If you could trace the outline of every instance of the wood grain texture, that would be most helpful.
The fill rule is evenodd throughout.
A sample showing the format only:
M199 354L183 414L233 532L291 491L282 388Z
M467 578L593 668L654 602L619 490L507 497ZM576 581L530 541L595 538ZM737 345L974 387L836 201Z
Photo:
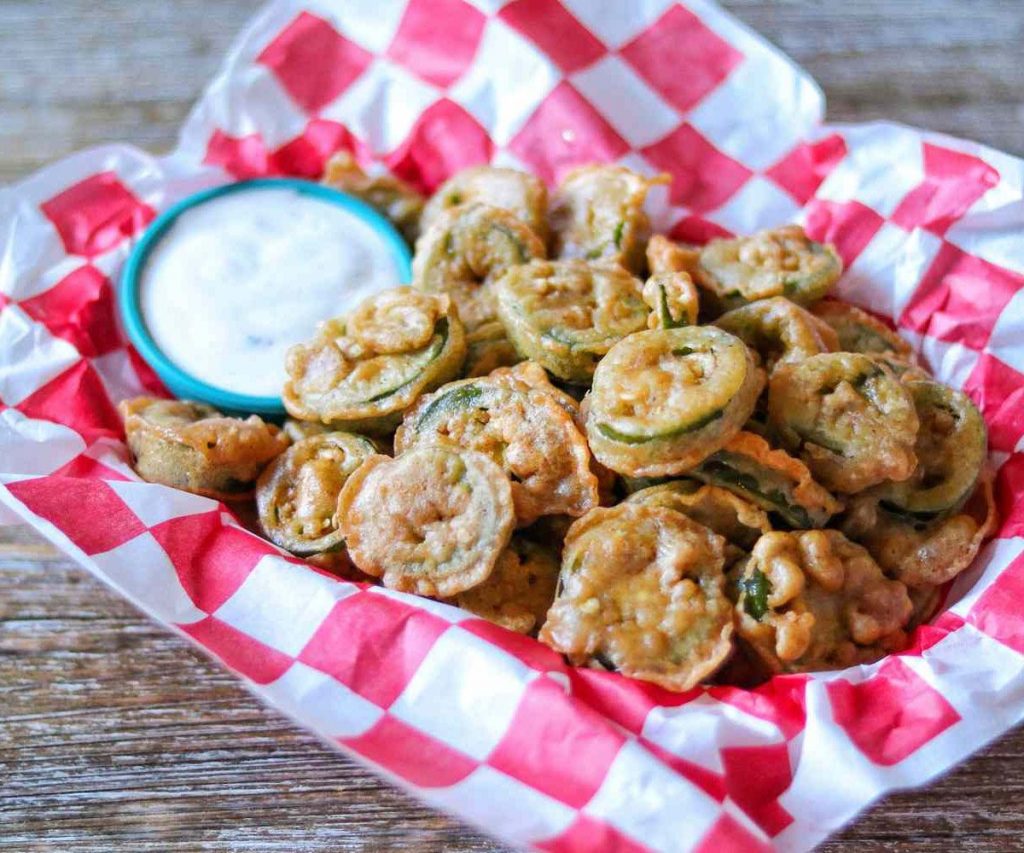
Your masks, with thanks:
M501 847L404 797L258 703L237 681L180 639L166 632L23 528L0 529L0 850L23 851L377 851L498 851ZM169 149L187 110L256 3L234 0L0 0L0 182L16 179L56 158L101 141L126 141L157 151ZM856 3L735 0L724 4L805 66L828 93L830 120L893 119L967 137L1024 155L1024 64L1019 61L1024 12L1014 0L860 0ZM927 790L892 796L825 846L826 850L1004 851L1024 848L1024 731L1018 729Z

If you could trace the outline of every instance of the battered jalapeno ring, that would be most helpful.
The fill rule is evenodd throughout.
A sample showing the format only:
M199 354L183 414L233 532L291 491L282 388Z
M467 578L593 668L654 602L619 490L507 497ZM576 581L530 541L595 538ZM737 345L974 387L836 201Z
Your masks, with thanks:
M554 388L540 389L529 386L509 371L501 375L464 380L448 384L433 394L424 396L407 415L394 440L397 453L419 444L442 444L470 449L488 455L510 478L518 526L527 526L543 515L581 515L598 504L598 481L590 469L590 456L585 440Z
M772 375L769 388L769 422L784 446L798 452L819 481L827 487L846 493L854 493L888 480L900 481L910 477L917 464L914 448L919 424L911 393L885 366L862 354L833 353L813 356L800 363L780 365Z
M993 493L991 477L983 473L977 486L962 509L957 513L930 521L910 520L907 516L894 514L879 506L876 495L866 494L858 497L844 519L843 531L866 548L889 575L914 588L942 585L955 577L970 566L984 542L995 530L998 520Z
M746 500L723 488L686 479L682 479L648 487L630 495L624 503L662 506L678 511L726 539L726 556L728 565L751 549L761 535L772 530L767 514L761 509Z
M387 588L429 596L452 597L487 580L509 541L515 521L510 484L501 469L483 453L441 446L419 446L394 459L383 456L371 456L348 479L339 498L337 516L351 559L360 570L374 577L381 577Z
M502 553L490 577L482 583L458 595L454 602L460 607L516 633L528 634L534 632L544 622L548 609L554 600L560 567L558 558L551 549L516 534Z
M701 252L695 275L696 282L706 290L705 304L718 314L760 299L776 296L784 296L801 305L810 305L823 297L842 274L842 261L833 247L810 240L800 226L793 225L762 231L750 237L712 240Z
M292 442L297 442L304 439L335 431L329 426L319 422L297 420L289 417L285 419L282 427L282 431L288 438Z
M648 242L646 250L646 257L649 274L654 275L659 273L682 272L694 276L700 255L700 247L676 243L663 235L653 235Z
M726 489L764 509L784 524L796 528L823 528L832 516L842 509L842 505L826 490L814 480L806 466L783 451L774 449L760 436L743 430L721 449L689 472L689 476Z
M508 338L504 328L498 320L485 323L466 335L467 353L462 373L468 378L484 376L499 368L512 366L520 362L521 358Z
M667 329L696 324L699 306L697 290L688 274L684 272L652 274L644 284L642 294L645 301L651 310L647 326L652 329Z
M586 426L592 452L603 465L631 477L663 476L685 472L724 446L739 430L750 415L764 383L763 372L756 367L747 347L736 337L717 328L695 327L645 331L629 336L614 346L597 368L589 400Z
M119 406L135 471L145 480L222 500L230 500L248 497L259 474L268 463L286 449L289 443L287 436L255 415L242 419L227 417L208 405L186 401L139 397L122 401Z
M771 297L729 311L715 320L715 325L738 336L760 355L769 374L780 363L800 362L811 356L838 350L838 338L833 330L805 309L783 297Z
M641 282L621 267L589 264L582 261L536 261L509 270L496 284L498 314L514 346L523 357L537 361L551 373L565 381L580 384L589 384L597 363L614 344L630 333L646 328L649 310L643 299Z
M519 170L482 165L468 168L459 172L439 187L424 208L421 224L424 231L441 219L446 211L454 207L478 202L509 211L530 228L542 240L546 240L548 231L547 215L547 190L545 184L536 176Z
M913 365L916 361L910 344L882 322L854 305L833 299L825 299L813 306L812 313L830 326L836 333L838 340L838 349L842 351L884 356Z
M381 213L398 228L409 243L414 243L420 233L420 221L425 201L424 197L410 185L395 177L388 175L371 177L366 174L349 152L342 151L333 155L326 165L322 183L352 195L368 203Z
M510 268L545 256L544 245L534 232L509 211L483 204L476 203L449 209L417 241L413 264L413 287L425 292L450 294L457 304L460 316L469 332L496 318L492 284Z
M286 410L295 418L321 422L358 431L388 432L400 419L402 413L424 392L435 388L458 374L466 354L465 334L452 300L444 294L423 294L405 286L377 293L362 303L351 315L322 323L313 341L293 347L288 353L286 365L288 376L282 396Z
M798 672L835 669L872 662L906 643L904 629L914 609L904 584L887 579L867 551L834 530L767 533L757 542L738 582L739 598L736 607L738 636L774 672Z
M637 273L642 266L649 225L643 206L650 187L669 181L667 176L647 177L621 166L609 165L590 165L575 169L566 176L557 191L551 216L554 256L563 259L582 259L620 265Z
M300 440L275 459L261 474L256 487L256 504L260 525L265 535L277 545L300 556L339 549L343 543L336 516L338 497L347 478L366 459L378 452L370 439L344 432L330 432Z
M540 632L540 640L568 657L572 663L604 667L678 691L688 690L713 673L730 654L733 629L732 606L724 592L723 539L676 511L656 506L624 504L593 510L573 525L564 545L559 593Z
M926 520L953 513L965 503L973 490L984 466L987 453L987 432L984 420L974 405L965 394L933 381L907 381L906 385L912 396L920 424L915 447L918 464L908 479L879 486L878 493L886 509L916 520Z

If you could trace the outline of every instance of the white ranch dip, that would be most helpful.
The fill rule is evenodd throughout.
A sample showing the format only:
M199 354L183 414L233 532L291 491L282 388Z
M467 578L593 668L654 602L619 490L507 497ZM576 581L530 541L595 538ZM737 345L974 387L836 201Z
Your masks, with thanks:
M337 205L288 189L251 189L224 195L186 210L163 236L145 263L140 285L140 304L144 321L157 346L177 366L194 377L221 389L256 396L279 396L285 379L284 361L287 348L311 337L318 322L344 313L369 294L399 283L399 269L390 247L372 227Z

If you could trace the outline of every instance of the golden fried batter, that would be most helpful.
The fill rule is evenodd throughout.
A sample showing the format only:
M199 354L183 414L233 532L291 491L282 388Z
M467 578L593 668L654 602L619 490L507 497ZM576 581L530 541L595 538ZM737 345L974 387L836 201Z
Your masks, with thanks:
M348 478L339 498L337 516L350 556L357 567L371 576L383 578L384 585L398 591L450 598L487 580L509 540L515 521L510 484L501 469L489 457L474 451L442 446L416 446L395 459L384 456L371 456Z
M251 495L254 482L267 464L286 449L289 443L287 436L276 427L253 415L245 419L226 417L208 405L186 401L138 397L120 402L119 411L124 422L128 446L134 459L134 469L143 479L222 500L245 498Z
M643 299L651 310L648 320L648 328L674 328L696 324L698 315L699 305L697 290L689 275L684 272L653 273L645 283L642 291Z
M955 514L930 521L917 520L889 511L879 506L877 496L870 493L857 497L843 521L843 531L864 546L887 573L911 587L920 587L941 585L952 579L970 566L984 542L995 531L998 521L990 473L986 472L962 509Z
M764 373L756 367L747 347L735 336L713 327L690 327L650 330L630 335L614 346L596 370L587 413L587 434L593 453L602 464L630 477L662 476L683 473L721 448L748 420L764 382Z
M618 266L592 264L578 261L538 261L511 269L496 284L498 315L516 349L523 357L537 361L556 377L571 383L589 384L598 361L623 337L646 327L649 310L643 299L641 281Z
M905 587L901 582L887 579L866 550L834 530L771 532L759 538L738 582L739 598L736 607L738 635L773 672L796 672L835 669L872 662L905 643L904 629L914 609Z
M496 319L495 301L492 289L494 282L511 268L545 256L545 248L539 237L512 213L507 210L480 203L451 208L442 214L417 242L413 263L413 287L425 292L450 294L457 304L460 317L470 332Z
M798 452L818 480L827 487L843 493L855 493L888 480L900 481L909 477L918 463L914 450L919 423L911 393L885 366L864 355L849 353L831 353L813 356L799 363L779 365L772 375L769 388L769 418L771 426L785 447Z
M770 374L778 364L800 362L813 355L835 351L838 347L838 338L833 330L805 309L784 297L769 297L729 311L715 320L715 325L739 337L758 353Z
M538 177L515 169L481 165L462 170L449 179L436 191L424 209L421 224L424 231L441 219L446 211L454 207L478 202L509 211L532 230L542 241L546 241L548 232L547 213L547 188Z
M295 418L326 423L356 431L388 432L420 394L456 376L462 366L466 351L464 330L453 302L446 294L425 294L404 286L369 296L351 315L323 322L311 342L292 347L287 356L288 379L282 394L286 410Z
M643 263L645 244L649 230L649 222L643 208L648 191L652 186L669 182L668 175L648 177L616 165L589 165L575 169L566 176L557 190L551 215L554 256L563 259L581 259L620 265L633 272L640 272Z
M705 289L705 303L716 315L756 300L777 296L784 296L801 305L810 305L823 297L842 274L842 262L834 247L810 240L800 226L792 225L763 231L748 237L712 240L701 252L695 275L698 285Z
M687 691L712 674L730 654L733 629L732 606L724 592L723 539L676 511L658 506L623 504L615 507L595 509L572 525L565 544L560 581L561 589L540 632L540 639L576 664L597 665L677 691Z
M299 440L266 467L256 484L256 502L260 526L267 538L283 548L300 555L313 554L340 548L343 543L336 516L338 496L348 477L366 459L378 452L370 440L354 434L342 432L329 432Z
M561 514L579 516L598 504L597 478L590 470L590 454L561 393L544 381L546 388L535 388L519 378L514 367L485 377L453 382L422 398L408 414L396 435L395 448L400 453L417 444L445 444L484 452L511 477L513 498L519 527L529 525L542 515Z

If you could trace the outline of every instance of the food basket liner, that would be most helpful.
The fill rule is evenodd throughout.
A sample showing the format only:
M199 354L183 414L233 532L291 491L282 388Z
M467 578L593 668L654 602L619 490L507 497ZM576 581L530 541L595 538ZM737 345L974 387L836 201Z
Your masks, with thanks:
M1024 245L1024 163L983 146L888 123L823 126L824 97L809 75L717 7L705 2L557 0L280 0L264 8L244 31L184 126L177 150L161 159L120 144L81 152L0 193L0 517L22 519L144 610L230 667L262 698L422 799L517 847L570 851L809 849L890 789L922 785L1018 722L1024 714ZM949 590L950 610L916 631L907 652L841 672L777 677L754 691L715 686L677 695L615 674L571 668L552 650L441 603L337 580L282 552L245 529L217 502L139 480L131 469L114 403L127 395L166 393L118 328L112 284L134 242L157 213L195 189L259 175L319 176L328 155L341 148L428 191L458 169L485 161L527 168L553 183L575 164L609 160L674 177L653 199L656 223L680 240L699 240L794 221L837 246L848 268L837 294L894 321L941 380L970 394L988 421L1001 525L976 562Z

